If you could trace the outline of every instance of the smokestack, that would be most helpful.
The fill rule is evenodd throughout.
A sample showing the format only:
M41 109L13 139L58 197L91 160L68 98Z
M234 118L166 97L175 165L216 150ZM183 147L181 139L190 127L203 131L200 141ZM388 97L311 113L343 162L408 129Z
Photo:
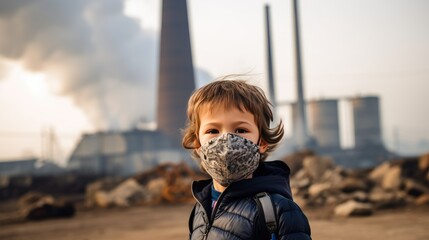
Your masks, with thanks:
M162 4L162 17L161 34L160 57L159 71L158 94L157 123L158 129L171 139L174 147L181 147L181 135L180 131L185 125L187 101L195 87L190 39L186 0L164 0Z
M273 105L274 114L276 117L276 109L277 105L275 93L274 73L273 68L273 62L272 51L271 40L270 19L270 9L268 4L266 5L265 6L266 26L266 34L267 54L267 60L269 89L269 93L271 102Z
M295 49L296 75L297 97L297 102L296 127L295 125L297 135L295 136L295 140L298 148L303 148L307 147L309 143L309 139L307 123L306 115L304 98L303 81L301 61L300 42L299 25L298 4L297 0L292 1L294 31L295 39Z

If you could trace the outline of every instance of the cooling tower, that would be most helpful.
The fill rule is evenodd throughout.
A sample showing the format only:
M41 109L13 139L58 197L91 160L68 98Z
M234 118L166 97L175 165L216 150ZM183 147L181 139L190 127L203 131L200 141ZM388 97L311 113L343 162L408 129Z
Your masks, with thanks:
M307 103L303 101L303 107L300 106L298 102L294 102L290 104L291 110L292 134L294 143L294 147L297 149L301 149L309 147L313 147L314 146L310 146L311 142L311 139L308 133L308 128L303 125L304 123L302 120L302 115L301 110L304 110L305 117L307 115L307 111L308 109L306 107ZM304 135L304 131L305 129L305 133Z
M172 139L173 146L178 148L181 144L181 136L180 129L183 129L185 125L187 101L195 87L192 58L189 29L188 25L187 6L186 0L164 0L162 4L162 17L161 34L160 55L159 70L158 93L157 120L158 129Z
M379 146L382 144L381 137L381 124L379 106L379 98L375 96L370 96L366 97L359 97L351 99L352 104L354 125L355 144L355 148L360 148L374 146Z
M308 105L309 109L310 121L310 127L312 131L312 135L315 139L318 147L323 148L340 148L340 131L338 113L338 100L334 99L328 100L310 101Z

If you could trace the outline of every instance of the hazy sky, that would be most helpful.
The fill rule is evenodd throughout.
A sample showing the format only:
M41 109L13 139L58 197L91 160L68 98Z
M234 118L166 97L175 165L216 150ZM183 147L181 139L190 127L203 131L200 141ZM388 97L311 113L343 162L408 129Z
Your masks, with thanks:
M43 151L41 129L54 126L58 138L57 142L66 156L81 133L98 129L125 129L141 119L154 121L154 104L161 0L128 0L125 5L119 0L80 0L68 2L56 0L43 0L5 1L0 2L0 125L0 159L15 158L32 154L38 156ZM394 130L401 140L414 144L423 139L429 139L429 107L426 93L429 88L429 0L331 0L317 1L305 0L300 2L301 29L305 93L306 99L329 98L373 94L381 97L383 136L388 146L393 147ZM253 73L254 83L266 89L266 69L264 25L264 3L270 3L274 52L274 67L279 101L293 101L295 97L293 50L292 45L291 1L235 0L188 0L192 49L195 67L199 69L199 81L204 82L211 77L233 73Z

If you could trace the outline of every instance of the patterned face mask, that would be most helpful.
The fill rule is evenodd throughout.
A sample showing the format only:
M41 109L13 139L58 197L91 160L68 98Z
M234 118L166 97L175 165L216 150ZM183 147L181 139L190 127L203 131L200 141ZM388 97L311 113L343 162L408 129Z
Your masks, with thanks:
M230 133L226 133L211 139L197 150L200 157L202 166L212 178L225 187L234 182L244 179L256 170L261 156L259 152L259 146L255 144L251 141L240 136Z

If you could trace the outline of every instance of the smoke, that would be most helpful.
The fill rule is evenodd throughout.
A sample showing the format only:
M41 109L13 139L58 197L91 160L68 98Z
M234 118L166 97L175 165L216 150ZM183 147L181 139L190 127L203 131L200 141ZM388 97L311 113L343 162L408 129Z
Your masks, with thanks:
M75 0L71 1L49 0L0 0L0 58L10 60L18 61L28 70L36 72L43 72L49 76L49 84L57 94L72 98L75 104L85 112L96 129L102 130L109 129L124 129L129 128L141 119L153 122L154 118L157 55L158 43L156 33L142 30L138 23L135 19L126 16L123 12L124 4L122 0ZM0 75L4 70L0 61Z

